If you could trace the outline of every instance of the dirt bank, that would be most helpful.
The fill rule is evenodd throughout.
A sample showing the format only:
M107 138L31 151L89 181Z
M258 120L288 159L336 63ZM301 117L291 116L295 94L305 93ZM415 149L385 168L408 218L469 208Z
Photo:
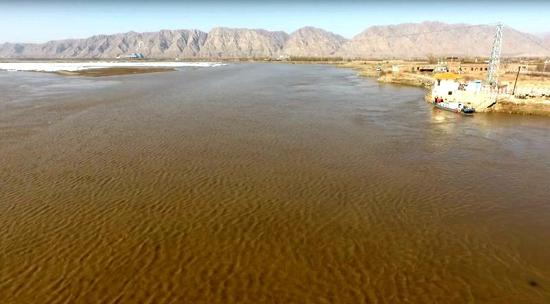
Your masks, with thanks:
M499 99L497 103L493 106L489 112L494 112L514 114L531 115L550 116L550 100L542 98L519 99L515 98L502 98L504 99Z
M337 66L353 69L357 71L358 75L366 77L375 77L379 82L390 83L413 86L428 88L431 88L434 79L430 75L419 73L401 72L397 73L393 73L384 68L379 61L363 61L359 62L342 62L337 64Z

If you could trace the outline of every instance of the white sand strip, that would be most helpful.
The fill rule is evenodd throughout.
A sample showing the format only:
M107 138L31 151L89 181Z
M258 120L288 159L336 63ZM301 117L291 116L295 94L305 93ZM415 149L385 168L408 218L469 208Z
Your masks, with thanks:
M77 71L91 69L109 68L128 67L138 67L136 68L144 67L167 68L190 67L213 67L220 66L225 64L217 62L0 62L0 70L19 71L42 71L46 72L67 71Z

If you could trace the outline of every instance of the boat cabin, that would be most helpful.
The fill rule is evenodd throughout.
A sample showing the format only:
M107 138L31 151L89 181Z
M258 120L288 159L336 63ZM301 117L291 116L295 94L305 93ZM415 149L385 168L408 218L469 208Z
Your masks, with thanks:
M432 89L432 97L439 97L444 98L448 96L452 96L454 91L455 93L459 88L460 84L458 80L460 77L459 75L454 73L447 72L445 73L438 73L434 75L435 81L434 85Z

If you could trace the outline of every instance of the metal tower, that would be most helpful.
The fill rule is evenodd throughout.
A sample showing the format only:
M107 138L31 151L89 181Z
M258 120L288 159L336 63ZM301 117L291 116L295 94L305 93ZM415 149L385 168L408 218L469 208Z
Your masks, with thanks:
M494 38L488 70L487 83L491 86L497 85L498 79L498 71L500 63L501 52L502 46L502 33L503 25L499 22L496 27L496 32Z

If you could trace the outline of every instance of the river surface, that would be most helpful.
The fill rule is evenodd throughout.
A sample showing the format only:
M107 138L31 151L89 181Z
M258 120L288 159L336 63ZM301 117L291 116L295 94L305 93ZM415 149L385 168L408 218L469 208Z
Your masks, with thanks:
M0 303L550 303L550 118L478 113L471 117L438 110L423 101L423 89L381 84L355 76L354 71L321 65L234 64L213 68L185 68L176 72L99 78L67 78L50 74L0 71Z

